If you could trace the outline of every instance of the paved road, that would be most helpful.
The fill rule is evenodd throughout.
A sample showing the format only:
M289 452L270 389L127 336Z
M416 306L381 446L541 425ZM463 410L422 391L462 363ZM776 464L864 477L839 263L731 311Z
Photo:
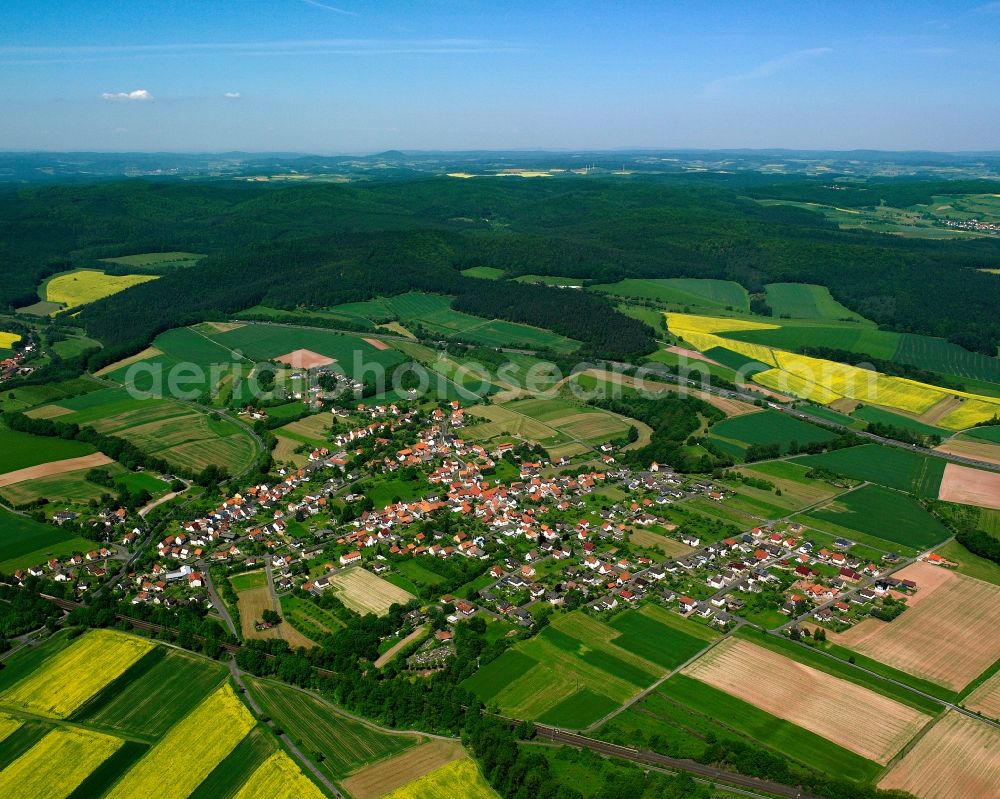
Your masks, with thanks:
M219 596L212 581L207 565L199 561L198 566L202 573L207 591L213 606L224 621L232 635L239 638L239 633L226 606Z

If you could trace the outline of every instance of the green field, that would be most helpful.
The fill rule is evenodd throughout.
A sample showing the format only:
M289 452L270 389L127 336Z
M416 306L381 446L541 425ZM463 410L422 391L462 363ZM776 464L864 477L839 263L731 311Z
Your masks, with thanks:
M75 357L87 350L92 349L98 349L102 346L100 342L95 339L84 336L73 336L51 344L53 351L61 358L66 359Z
M979 353L974 353L945 340L917 334L903 333L897 349L892 359L900 363L910 364L920 368L950 375L984 381L995 384L1000 384L1000 359Z
M896 447L888 447L877 444L864 445L798 458L793 461L809 467L820 467L849 478L868 481L925 497L937 498L945 464L945 460L922 455Z
M663 621L664 609L648 607L640 611L630 610L615 617L615 626L610 626L577 612L558 617L535 637L521 642L481 669L462 684L489 705L495 705L512 716L579 728L594 722L675 666L683 662L706 645L704 639L687 632L673 620ZM641 636L654 636L653 640L641 641Z
M879 765L841 747L805 729L776 717L726 693L687 676L676 674L666 681L656 693L666 701L687 708L739 733L747 738L776 750L804 764L817 768L826 773L861 781L871 780L882 770ZM654 701L652 705L654 714L658 706Z
M73 412L57 417L59 421L89 426L102 433L121 436L146 452L163 458L177 468L188 468L196 473L212 462L236 475L251 466L257 456L257 443L249 434L234 422L224 417L213 418L208 414L173 400L132 398L125 388L111 388L59 401L55 405Z
M303 743L305 752L319 752L324 756L316 766L331 779L337 780L362 767L400 752L420 742L416 735L390 735L340 715L327 703L301 690L267 680L248 678L249 687L263 709L292 739Z
M262 569L258 570L245 572L233 575L228 578L236 593L266 586L267 582L266 572Z
M50 558L62 559L76 552L86 552L94 548L94 542L76 535L67 534L54 525L39 523L27 517L0 508L0 573L9 574L17 569L42 564Z
M467 277L474 278L492 280L500 279L505 274L504 270L493 267L482 266L478 266L462 270L461 274Z
M874 537L918 550L924 550L947 539L951 533L944 525L922 508L920 504L910 496L875 485L868 485L839 497L831 503L808 514L804 519L815 518L827 521L849 530L855 530Z
M909 417L898 414L873 406L861 406L851 413L852 417L863 421L884 424L904 429L921 436L928 436L937 435L943 439L950 436L951 432L920 422Z
M249 324L227 332L213 334L212 340L227 349L241 352L245 356L257 361L270 360L299 349L306 349L336 360L338 366L347 374L352 377L361 372L365 364L379 364L386 368L394 367L404 361L400 353L392 349L380 350L365 342L362 337L309 328L302 328L276 324Z
M836 437L835 433L774 410L767 410L757 413L747 414L723 420L710 428L710 440L727 443L739 450L741 459L747 447L751 445L779 444L783 455L788 453L790 444L794 442L800 447L815 443L820 443L831 440Z
M118 264L135 267L163 269L194 266L206 256L204 254L176 251L169 252L152 252L99 259L104 262Z
M161 736L223 682L228 672L223 664L188 654L180 650L158 647L150 652L74 714L71 720L105 729L110 732L144 738Z
M775 317L787 317L803 319L823 319L864 321L861 317L835 300L826 286L796 283L774 283L765 286L766 301Z
M93 446L78 441L46 436L37 436L12 430L4 425L0 425L0 474L55 461L85 456L97 452Z
M37 406L43 405L60 399L83 394L99 390L105 387L100 383L87 377L79 377L71 380L45 384L25 386L11 390L7 389L0 392L0 408L7 410L13 410L22 411Z
M749 311L749 297L745 288L739 284L732 281L709 279L683 278L671 278L667 279L626 279L613 284L604 284L593 286L591 290L623 297L654 300L675 305L716 308L721 309L729 308L739 311Z
M614 639L615 645L668 669L673 669L695 655L705 647L706 642L714 639L716 635L706 628L695 625L656 605L647 605L637 612L627 611L616 616L608 624L622 635Z
M333 307L332 312L362 317L376 323L395 319L411 329L418 324L429 336L451 337L491 347L512 346L570 352L579 347L579 342L559 335L550 331L521 324L474 316L451 309L452 298L446 296L416 292L409 292L404 294L380 298L362 303L353 303Z
M781 326L776 329L761 329L726 332L720 335L726 338L765 345L794 352L803 347L824 347L843 350L859 354L857 361L863 361L865 355L883 359L891 359L896 351L901 334L877 329L869 323L837 323L812 320L797 320L773 319L773 323Z
M993 425L971 428L963 433L964 436L973 438L993 443L1000 444L1000 426Z
M279 748L274 738L260 726L257 726L208 774L189 796L188 799L233 799L238 793L246 777L251 774L273 753Z
M419 586L435 586L445 582L445 578L421 565L416 559L399 560L394 565L396 569L410 581Z

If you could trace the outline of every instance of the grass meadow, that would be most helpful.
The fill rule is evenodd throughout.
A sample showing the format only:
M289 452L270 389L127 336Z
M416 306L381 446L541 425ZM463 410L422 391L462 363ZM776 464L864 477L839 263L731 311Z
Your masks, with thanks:
M924 550L947 539L951 534L949 530L910 496L875 485L867 485L839 497L830 504L809 512L806 517L830 522L842 528L854 531L915 550Z
M387 734L361 723L339 715L326 703L304 691L267 680L251 678L247 681L253 694L267 714L295 740L302 740L307 751L320 753L325 757L316 765L332 780L339 780L360 768L403 751L421 742L419 736Z
M793 462L812 468L823 468L829 471L852 479L868 481L923 497L937 498L945 463L942 459L922 455L896 447L888 447L877 444L865 444L860 446L842 449L815 455L796 458Z

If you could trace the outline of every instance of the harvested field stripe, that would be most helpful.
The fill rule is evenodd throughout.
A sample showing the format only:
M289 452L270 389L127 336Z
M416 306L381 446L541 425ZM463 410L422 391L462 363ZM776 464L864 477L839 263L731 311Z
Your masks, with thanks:
M867 689L804 665L769 650L741 640L730 638L684 669L684 673L749 703L770 714L812 731L865 758L886 764L932 717ZM878 719L878 724L858 725L858 717Z
M497 795L483 777L475 763L468 758L463 758L440 768L392 792L384 799L453 799L458 796L464 799L493 799Z
M844 633L831 635L830 640L907 673L958 692L983 673L1000 657L1000 639L994 634L1000 622L1000 586L952 572L947 572L950 579L934 588L932 593L890 623L871 618L863 621ZM901 579L913 579L919 587L923 574L941 568L925 563L914 563L894 575Z
M410 749L402 754L361 770L342 781L343 788L355 799L378 799L449 763L465 758L465 751L458 741L436 739L423 745Z
M878 788L904 790L922 799L979 799L1000 796L1000 734L995 727L954 711L948 711L878 783Z
M122 740L97 733L75 728L59 728L49 733L25 754L0 773L0 796L45 797L49 799L63 799L71 794L84 779L122 745Z

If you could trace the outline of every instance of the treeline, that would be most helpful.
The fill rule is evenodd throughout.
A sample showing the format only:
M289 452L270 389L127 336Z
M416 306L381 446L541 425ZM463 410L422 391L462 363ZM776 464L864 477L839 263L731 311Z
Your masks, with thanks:
M6 583L0 583L0 653L10 648L9 640L47 625L53 626L62 613L54 604L41 598L38 592L41 585L41 578L27 577L24 590Z
M839 229L815 213L788 207L766 207L745 198L746 186L732 187L713 179L646 177L632 181L452 181L436 179L345 185L264 186L233 182L134 181L0 191L0 257L9 267L0 290L0 306L32 303L41 278L96 256L174 249L209 253L198 266L175 271L85 308L79 317L90 333L109 343L109 357L144 346L155 333L180 324L239 311L261 303L281 309L320 307L415 289L453 293L507 291L478 280L472 290L456 270L488 263L514 275L537 273L572 276L587 281L611 282L626 277L710 277L737 280L756 295L770 281L797 281L827 285L834 297L855 311L893 329L943 336L974 350L994 355L1000 334L1000 281L976 269L1000 267L1000 243L986 239L922 240ZM579 327L604 324L591 317L571 322L567 334L620 351L640 347L640 327L584 336ZM872 188L865 202L903 188L889 180ZM531 319L517 318L537 324L547 302L539 300ZM941 181L934 190L940 195L960 187ZM841 206L848 192L835 192Z
M885 423L875 422L869 422L865 428L866 432L882 437L918 446L935 447L941 443L941 437L935 433L925 436L919 434L909 429Z
M171 466L163 459L147 454L125 439L100 433L89 427L81 427L74 423L59 422L50 419L32 418L20 412L8 411L2 414L2 421L12 430L38 436L53 437L83 442L91 445L128 469L142 468L161 472L171 472Z
M715 469L732 465L732 459L720 452L709 451L703 455L692 455L690 449L696 443L708 444L707 440L693 440L693 435L701 426L700 416L712 424L726 418L722 411L696 397L684 397L666 393L653 398L644 397L634 391L624 391L621 397L592 400L591 404L612 412L642 421L653 429L650 443L642 447L619 453L618 458L621 462L644 468L654 462L667 465L684 472L709 472Z
M869 354L825 347L808 346L798 348L797 352L804 355L867 368L869 366L875 371L891 376L898 376L955 390L964 390L963 385L946 376L907 364L876 357Z
M567 290L536 284L524 284L511 281L492 281L484 290L483 281L468 279L453 303L454 309L487 318L496 318L542 327L584 342L585 354L622 360L648 353L656 347L652 328L613 309L604 298L577 290Z

